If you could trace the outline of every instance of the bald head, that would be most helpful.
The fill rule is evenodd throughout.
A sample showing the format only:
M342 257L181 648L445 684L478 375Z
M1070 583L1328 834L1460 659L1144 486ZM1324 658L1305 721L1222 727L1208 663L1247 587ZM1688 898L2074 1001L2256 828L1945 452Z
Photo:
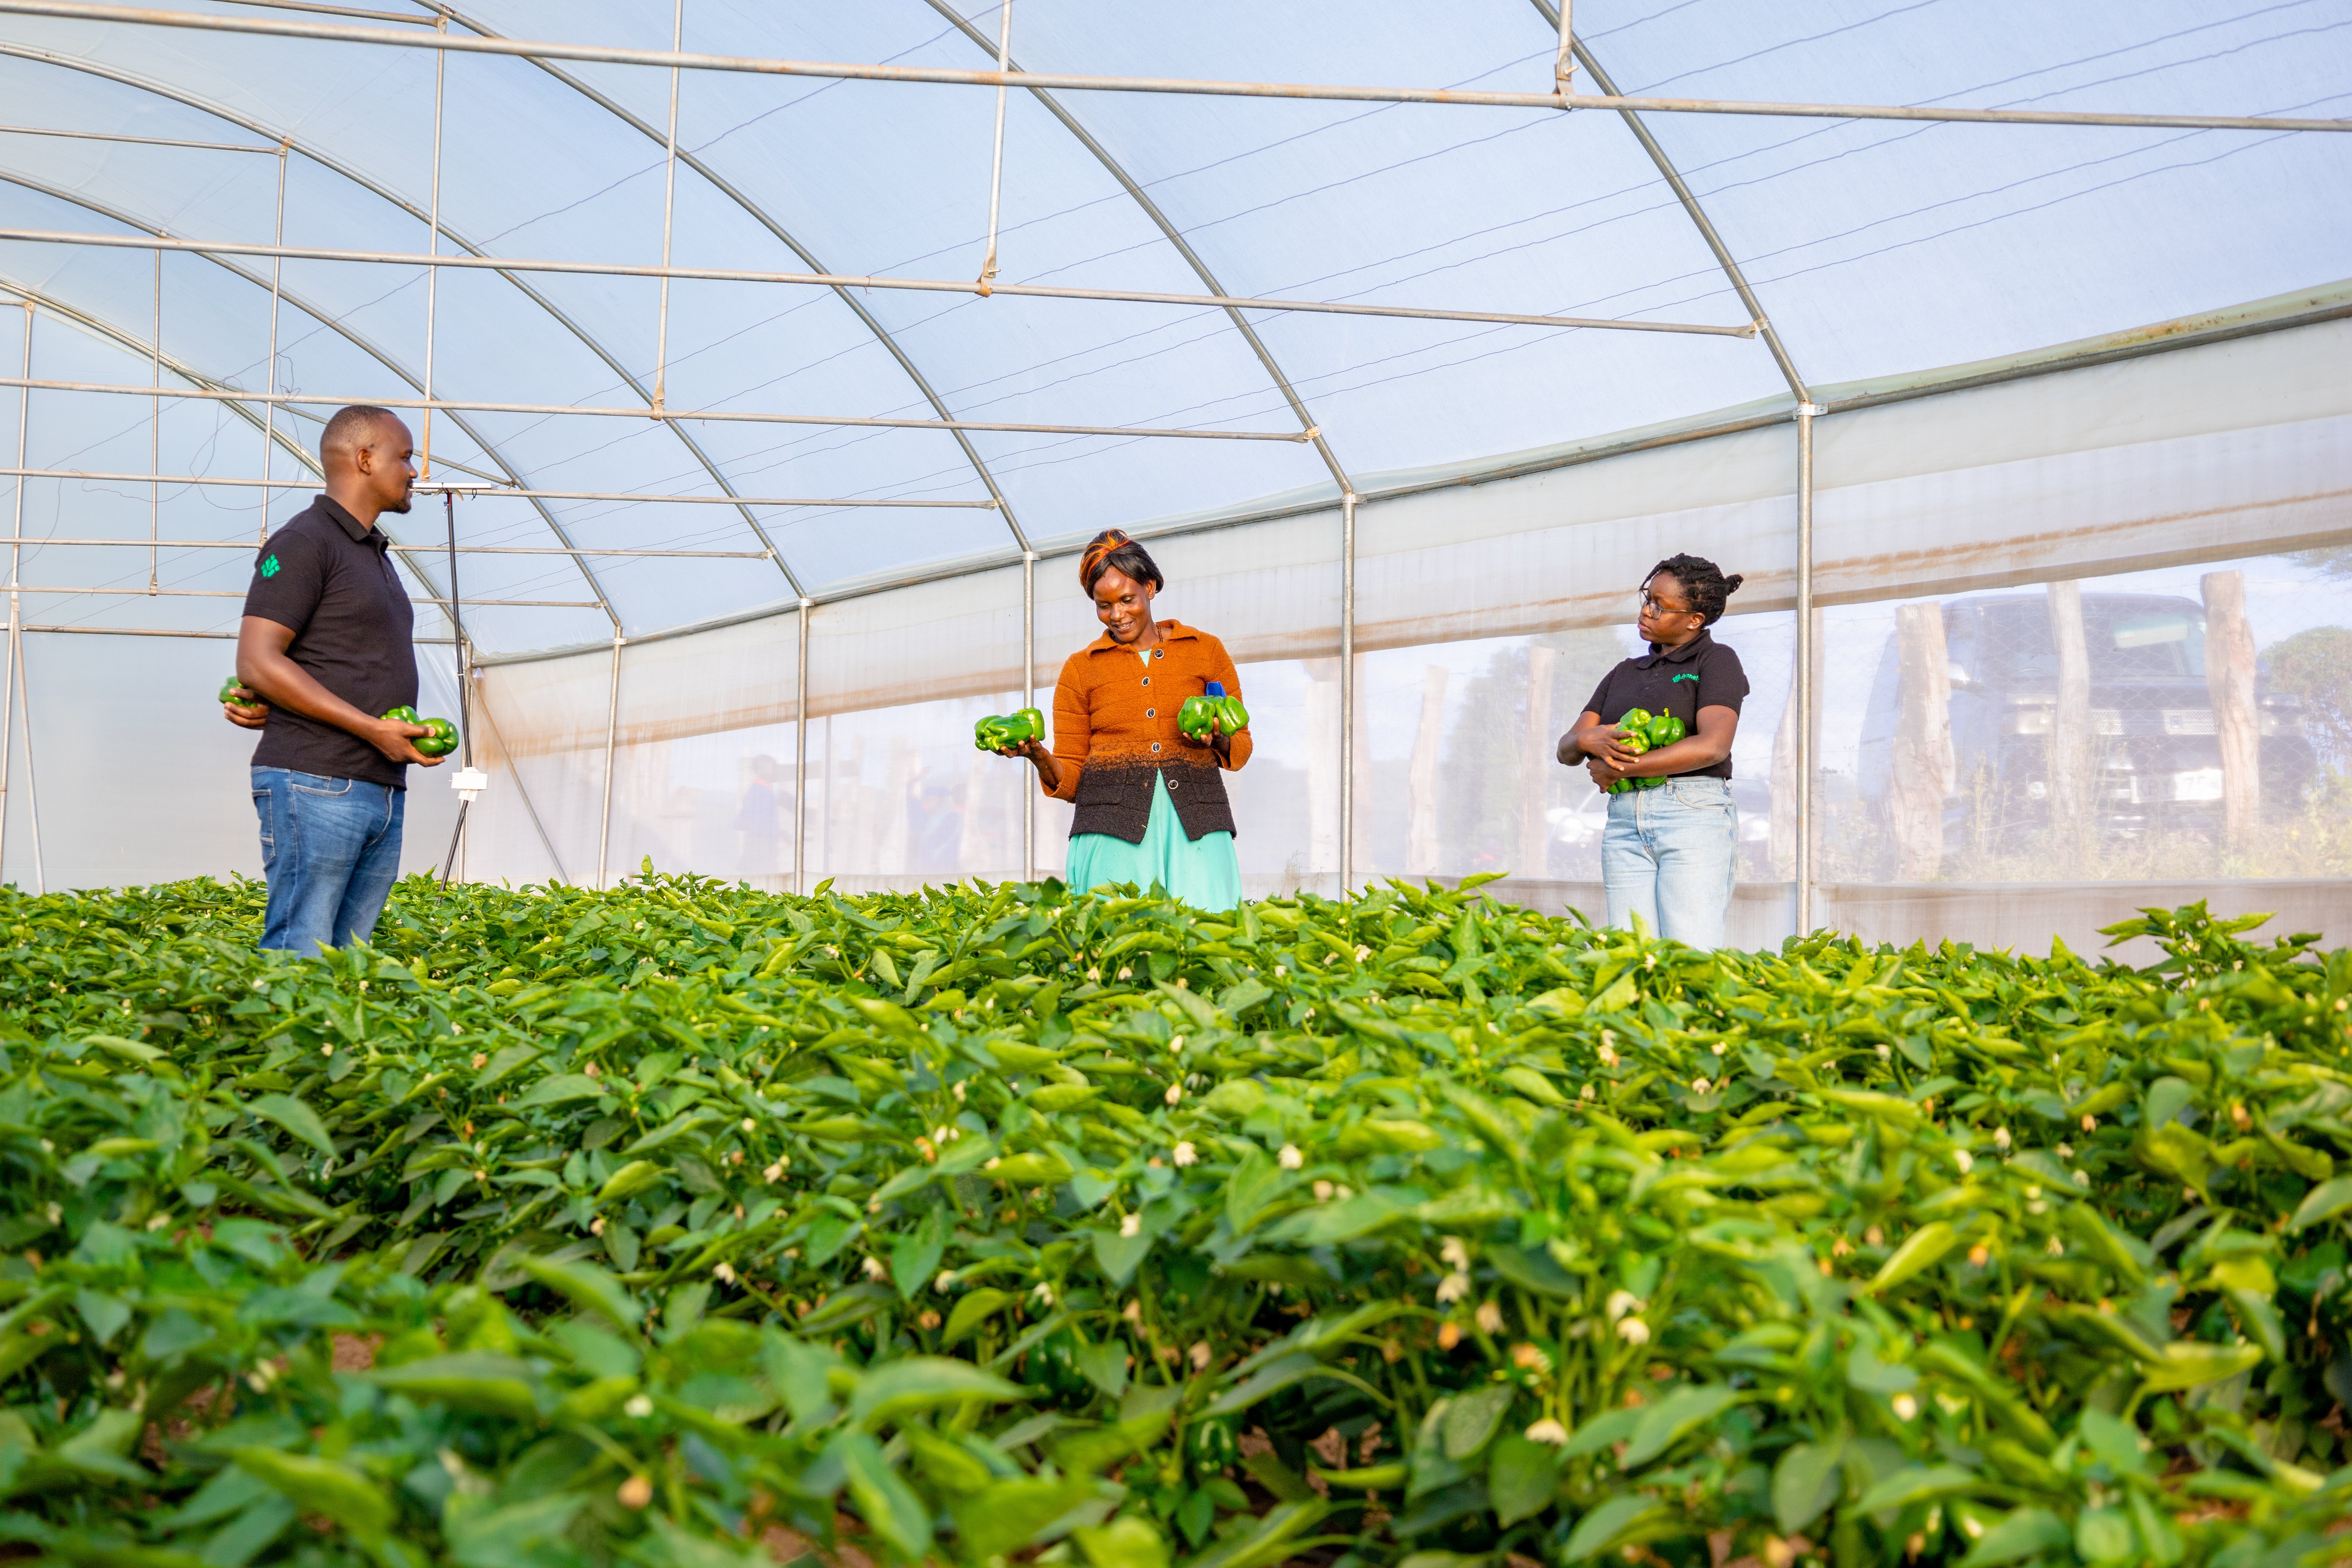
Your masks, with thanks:
M382 511L404 513L410 509L410 489L415 478L413 438L405 423L389 410L373 405L349 405L339 410L328 422L320 438L320 450L328 494L363 523L371 524Z

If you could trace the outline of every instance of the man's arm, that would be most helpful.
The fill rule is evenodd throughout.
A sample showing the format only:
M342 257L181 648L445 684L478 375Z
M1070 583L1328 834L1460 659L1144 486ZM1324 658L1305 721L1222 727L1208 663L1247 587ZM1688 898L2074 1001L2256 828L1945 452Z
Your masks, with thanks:
M392 761L431 767L442 760L417 752L410 740L431 732L425 726L402 723L366 714L328 690L285 654L296 635L294 629L265 617L247 615L241 621L236 668L240 686L259 695L266 702L345 731L368 742Z

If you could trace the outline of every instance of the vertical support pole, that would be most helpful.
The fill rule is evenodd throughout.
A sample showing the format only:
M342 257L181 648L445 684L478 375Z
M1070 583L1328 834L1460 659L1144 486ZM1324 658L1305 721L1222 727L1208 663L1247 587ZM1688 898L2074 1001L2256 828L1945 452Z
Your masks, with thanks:
M660 265L666 269L659 284L656 360L652 404L656 414L664 407L666 396L666 371L671 281L666 270L671 264L677 125L680 89L680 68L674 67L671 71L665 165L665 195ZM675 0L672 52L677 53L682 46L683 0Z
M602 795L596 885L601 891L608 885L609 836L617 736L618 692L625 637L616 632L614 640L607 732Z
M1559 41L1555 67L1555 91L1563 97L1570 95L1572 89L1571 79L1575 67L1570 16L1573 0L1559 0Z
M21 554L24 493L27 479L21 472L14 478L14 518L11 534L7 642L8 669L0 681L0 868L4 868L8 813L8 791L12 776L17 668L22 660L17 571ZM29 386L19 386L18 442L16 465L20 470L30 468L27 458ZM29 382L34 303L28 296L23 302L23 353L19 381Z
M1034 637L1034 569L1038 555L1032 550L1024 550L1023 576L1024 707L1035 707ZM1034 838L1037 801L1030 787L1030 776L1021 777L1023 809L1023 880L1034 881L1036 878Z
M437 300L437 279L442 269L436 266L427 268L427 304L422 393L425 403L423 420L421 470L423 479L431 479ZM428 229L428 255L437 256L446 73L448 51L435 51L434 117ZM436 31L446 33L447 18L445 14L436 18Z
M37 894L47 894L41 833L39 827L33 726L29 706L28 679L25 666L21 619L17 612L12 575L11 612L10 616L11 659L15 679L16 706L24 732L26 770L26 792L33 851Z
M153 314L151 347L151 384L156 390L151 401L151 474L160 476L160 349L163 322L163 251L159 248L153 255ZM158 559L160 479L151 479L150 530L150 596L155 595L159 587ZM264 478L268 478L268 450L265 447ZM263 511L266 521L268 508L265 489Z
M1353 825L1355 792L1355 736L1354 730L1356 668L1354 663L1356 531L1357 496L1350 489L1342 494L1342 574L1340 616L1340 898L1350 895L1354 882Z
M798 655L796 664L796 760L793 888L796 893L806 894L806 842L808 731L807 712L808 690L809 626L813 602L803 596L798 603Z
M1815 863L1814 776L1817 762L1813 750L1817 694L1813 685L1814 641L1813 577L1814 420L1821 409L1815 404L1802 400L1796 407L1799 445L1797 599L1795 640L1796 761L1796 932L1801 938L1813 930Z
M454 492L444 490L447 548L449 615L452 624L456 666L460 769L471 768L468 668L471 660L462 625L462 604L455 539ZM465 858L470 800L461 797L460 810L453 832L452 859L459 880L466 879ZM448 882L448 865L445 865L444 886Z
M272 278L266 390L275 395L282 279L283 257L271 258ZM257 531L257 543L267 543L269 517L269 487L274 450L274 413L277 405L273 398L265 404L265 447L259 515ZM282 142L279 147L273 245L284 246L284 216L289 142ZM158 353L160 350L160 255L158 251ZM429 270L437 277L438 268ZM436 55L436 69L441 57ZM429 443L429 414L427 430Z
M995 100L992 157L987 245L982 271L978 282L981 295L988 295L998 271L997 249L1007 88L1000 82ZM1000 40L996 69L1001 73L1009 71L1009 39L1013 0L1000 0Z

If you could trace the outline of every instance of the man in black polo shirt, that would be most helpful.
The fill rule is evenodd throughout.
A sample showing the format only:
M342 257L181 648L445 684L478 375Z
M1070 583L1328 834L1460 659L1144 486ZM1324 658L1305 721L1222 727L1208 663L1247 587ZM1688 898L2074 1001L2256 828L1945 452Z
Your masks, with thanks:
M394 707L414 705L418 687L412 639L413 612L375 520L383 512L406 513L415 478L412 435L402 421L383 408L349 405L331 418L320 442L326 492L268 539L259 553L244 610L237 651L238 700L223 704L230 722L263 732L250 769L268 892L262 947L310 954L369 938L398 872L406 764L436 765L411 743L427 729L378 717Z

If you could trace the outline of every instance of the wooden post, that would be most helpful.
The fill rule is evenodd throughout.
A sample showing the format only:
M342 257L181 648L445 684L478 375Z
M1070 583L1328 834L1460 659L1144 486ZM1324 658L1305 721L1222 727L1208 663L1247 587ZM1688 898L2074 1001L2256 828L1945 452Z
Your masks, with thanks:
M1899 860L1898 879L1906 882L1930 881L1939 873L1944 847L1944 807L1954 787L1955 763L1950 725L1950 678L1942 605L1929 602L1901 606L1897 611L1900 710L1892 761L1891 812Z
M1526 706L1519 764L1518 795L1521 811L1517 875L1538 879L1549 876L1551 830L1546 810L1551 796L1552 770L1556 768L1552 699L1559 653L1554 647L1529 646Z
M1449 672L1442 664L1425 666L1423 700L1409 768L1409 826L1406 861L1407 875L1430 876L1439 870L1438 767L1442 749L1444 701Z
M2200 584L2206 611L2205 667L2222 769L2225 839L2232 852L2250 851L2261 825L2259 761L2259 717L2255 697L2255 650L2252 628L2245 613L2244 578L2242 571L2203 574Z
M2072 847L2086 844L2091 815L2093 742L2088 647L2078 581L2064 581L2047 584L2050 627L2057 662L2056 700L2046 752L2050 820L2054 837ZM2078 872L2071 851L2062 875Z

